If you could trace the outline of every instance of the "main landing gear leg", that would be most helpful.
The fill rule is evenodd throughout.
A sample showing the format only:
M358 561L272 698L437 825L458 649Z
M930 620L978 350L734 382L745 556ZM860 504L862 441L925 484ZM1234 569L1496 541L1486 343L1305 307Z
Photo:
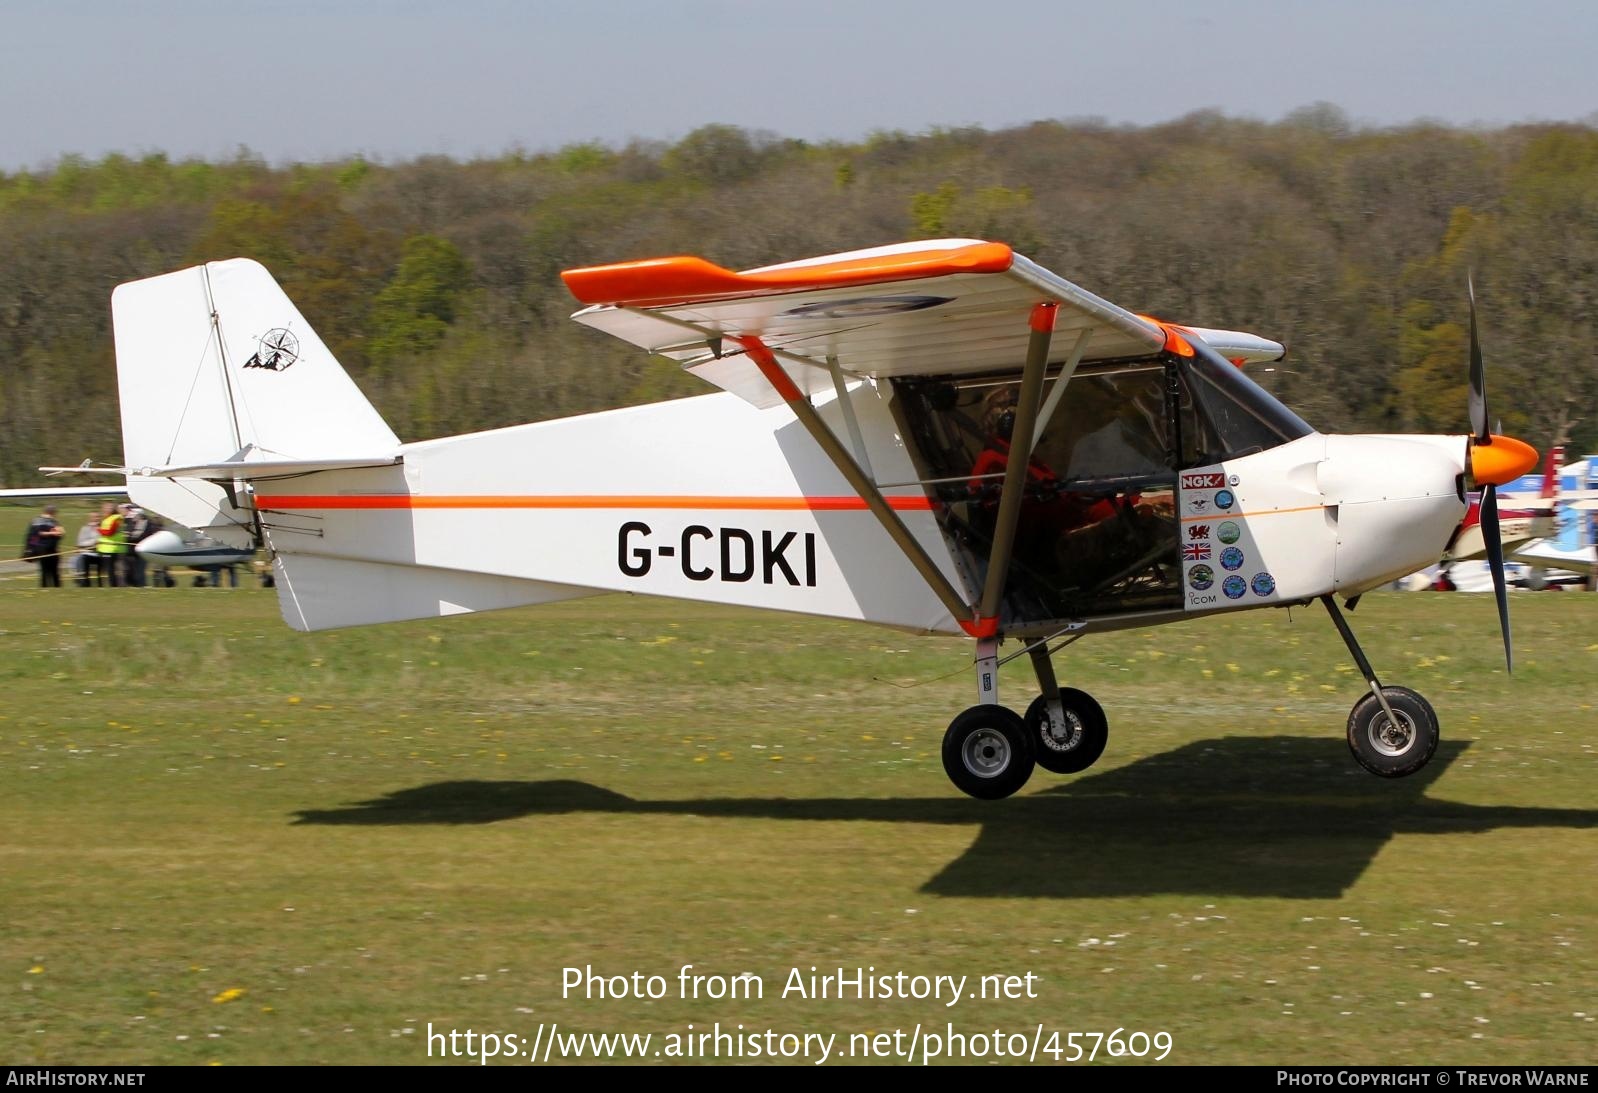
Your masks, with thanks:
M998 639L986 638L978 640L976 662L979 703L966 709L950 723L941 746L944 769L955 786L968 795L983 799L1001 799L1014 793L1026 783L1034 769L1034 750L1021 716L998 703Z
M1041 693L1030 705L1023 719L1038 765L1053 773L1066 774L1084 771L1101 757L1107 743L1108 725L1102 707L1087 693L1075 688L1059 688L1046 640L1036 639L1027 641L1027 649L1037 676Z
M1368 771L1383 777L1402 777L1420 770L1431 759L1439 740L1439 725L1436 713L1424 697L1409 688L1381 685L1332 595L1324 595L1321 599L1366 681L1369 692L1354 705L1348 720L1348 742L1356 761Z

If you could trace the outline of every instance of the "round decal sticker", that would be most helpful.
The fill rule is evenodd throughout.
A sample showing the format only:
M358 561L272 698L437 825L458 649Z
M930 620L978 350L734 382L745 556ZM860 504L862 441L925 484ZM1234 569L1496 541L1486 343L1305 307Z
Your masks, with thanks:
M1201 591L1206 590L1212 586L1215 574L1210 566L1201 564L1193 567L1189 572L1189 584L1193 589Z
M1236 473L1229 475L1228 484L1234 487L1240 484L1240 478Z
M1240 537L1240 527L1236 522L1226 521L1220 524L1217 530L1217 538L1224 544L1236 543Z
M1214 500L1218 508L1225 510L1233 507L1234 501L1234 496L1230 490L1223 489L1216 493Z
M1235 574L1226 578L1222 586L1224 594L1231 599L1241 598L1247 590L1247 583L1244 578Z
M1239 547L1231 546L1224 549L1220 555L1220 563L1225 570L1234 571L1240 568L1244 563L1245 559L1243 551Z
M1251 586L1254 593L1261 596L1270 595L1275 589L1274 577L1267 572L1261 572L1252 578Z

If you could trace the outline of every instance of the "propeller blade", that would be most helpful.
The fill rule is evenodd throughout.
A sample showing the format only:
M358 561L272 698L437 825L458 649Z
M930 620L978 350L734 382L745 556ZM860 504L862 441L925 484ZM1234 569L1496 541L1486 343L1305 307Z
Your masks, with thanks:
M1512 644L1502 543L1495 485L1489 483L1483 488L1480 505L1480 524L1492 577L1500 624L1503 638L1507 671L1512 672Z
M1485 387L1485 369L1478 337L1475 299L1472 279L1468 274L1467 285L1469 300L1469 405L1470 425L1473 431L1476 443L1486 445L1492 444Z

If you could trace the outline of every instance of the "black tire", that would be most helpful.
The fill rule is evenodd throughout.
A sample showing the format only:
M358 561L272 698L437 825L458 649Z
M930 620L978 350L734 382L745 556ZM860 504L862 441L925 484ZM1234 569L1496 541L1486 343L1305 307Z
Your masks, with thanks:
M1062 741L1051 733L1044 696L1039 696L1028 708L1024 721L1036 764L1053 773L1060 774L1078 773L1091 767L1102 755L1107 744L1108 728L1107 718L1101 706L1088 693L1072 688L1060 688L1060 696L1067 723L1071 729L1070 737Z
M1013 711L999 705L979 705L968 708L954 718L947 730L942 744L942 759L945 770L954 785L969 796L987 800L1003 799L1021 789L1033 773L1034 761L1028 733L1021 717Z
M1424 767L1436 750L1440 737L1438 717L1426 699L1416 692L1405 687L1387 686L1381 690L1400 725L1394 730L1374 694L1367 694L1355 704L1349 717L1347 735L1350 748L1357 762L1368 771L1381 777L1396 778L1412 774Z

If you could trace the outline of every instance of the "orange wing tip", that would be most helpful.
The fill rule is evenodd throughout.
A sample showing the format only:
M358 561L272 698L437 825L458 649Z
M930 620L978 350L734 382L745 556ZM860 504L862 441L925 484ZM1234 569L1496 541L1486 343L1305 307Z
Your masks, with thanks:
M621 306L657 306L721 298L734 298L882 283L960 274L1000 273L1010 269L1015 256L1009 245L982 241L951 248L908 249L770 268L751 272L734 272L694 256L675 256L568 270L560 274L567 287L581 303Z
M1537 466L1540 454L1528 444L1515 438L1493 434L1490 444L1472 443L1470 450L1470 475L1477 484L1503 485L1523 475Z

